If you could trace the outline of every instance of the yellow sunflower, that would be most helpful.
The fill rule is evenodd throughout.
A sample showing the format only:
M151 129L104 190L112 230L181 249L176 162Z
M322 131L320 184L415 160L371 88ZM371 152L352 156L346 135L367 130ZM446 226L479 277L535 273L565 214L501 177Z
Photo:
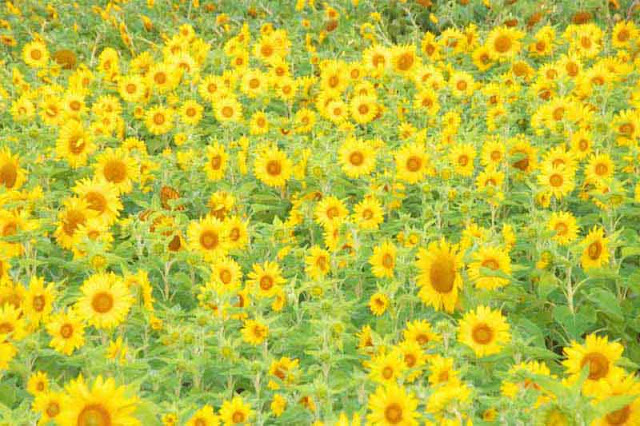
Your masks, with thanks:
M216 142L215 143L207 147L207 161L205 164L204 169L209 179L213 181L217 181L224 178L228 163L228 155L224 146Z
M343 201L334 196L329 196L323 198L316 206L314 209L314 217L316 222L326 228L331 225L338 225L344 221L348 216L349 212Z
M424 148L417 144L414 143L403 146L395 155L396 173L397 178L411 184L417 183L423 180L429 171L429 157Z
M480 247L473 255L473 260L468 267L468 274L476 287L485 289L492 290L502 287L508 284L509 280L503 277L486 275L483 273L482 268L486 268L494 271L498 271L509 276L511 272L511 261L507 251L496 247Z
M381 386L376 389L375 393L369 396L367 422L373 426L392 426L396 425L409 426L417 426L420 415L417 411L418 401L414 394L407 392L405 388L399 386L394 383L387 386Z
M48 62L49 58L49 53L45 44L45 43L39 40L35 40L26 44L23 48L22 53L22 57L25 63L29 66L33 68L42 68L46 66Z
M305 273L312 279L319 279L328 274L331 268L331 262L330 253L326 250L318 246L314 246L309 249L309 255L305 257Z
M56 142L56 152L57 156L66 160L72 168L77 168L86 165L88 157L96 148L93 142L93 138L90 132L87 131L79 121L73 120L69 120L61 127L58 138Z
M496 59L508 59L514 57L520 51L521 47L520 41L525 35L522 31L504 26L500 26L491 30L487 38L486 44L490 50L492 57Z
M378 278L388 277L389 278L393 278L396 262L397 248L392 243L387 241L380 245L374 247L373 253L369 260L373 275Z
M187 233L190 248L194 251L199 252L204 256L206 260L212 261L219 257L226 255L228 249L227 234L225 226L223 222L211 215L197 221L192 221L189 225Z
M249 241L248 222L243 220L237 216L229 216L224 221L225 227L227 231L227 241L229 250L239 250L245 248Z
M58 352L66 355L70 355L77 349L83 346L85 342L84 335L84 324L74 310L69 310L68 312L55 314L48 319L46 323L46 329L51 338L49 346Z
M221 123L228 123L239 122L242 118L242 104L232 96L227 96L215 103L214 108L214 114L216 119Z
M541 172L538 176L538 182L543 191L553 196L559 200L570 194L573 190L575 186L574 178L574 174L571 168L563 166L556 167L548 163L542 168Z
M243 323L243 327L241 330L241 334L243 341L247 343L255 346L259 345L263 343L267 337L269 333L269 327L261 321L255 320L245 320Z
M615 173L615 166L613 161L608 154L593 154L585 167L585 172L586 182L596 185L602 184L608 179L612 178Z
M348 138L339 149L338 153L343 170L346 175L351 178L357 178L361 176L369 176L376 166L376 156L373 147L365 141L354 138Z
M235 396L231 401L225 400L222 404L219 414L221 420L225 426L230 426L238 424L249 424L254 414L254 412L249 404L244 402L241 396Z
M0 185L5 187L8 190L18 190L26 180L26 172L20 165L19 155L15 154L12 154L10 150L6 147L0 150Z
M374 120L378 113L379 109L375 97L360 96L356 96L349 102L349 112L354 121L359 124L367 124Z
M219 294L233 291L238 289L241 283L242 275L242 271L240 265L234 260L228 257L224 257L217 260L213 263L210 282Z
M19 341L28 335L24 318L21 310L16 309L13 305L7 304L0 307L0 341L11 340Z
M579 228L575 216L570 212L553 212L548 223L548 230L555 231L555 235L552 237L554 241L561 245L565 245L569 244L577 239Z
M380 316L384 314L389 306L390 302L389 298L385 293L377 292L371 296L368 305L370 309L374 316Z
M162 135L168 133L174 127L174 113L173 109L159 105L150 108L145 114L145 124L149 132L154 135Z
M219 426L220 422L219 416L215 415L213 407L207 404L195 412L191 417L186 423L186 426Z
M282 276L282 272L278 263L267 261L261 265L257 263L253 265L253 270L247 275L248 279L246 285L251 287L256 290L259 297L270 297L274 296L278 288L287 282Z
M29 282L29 286L22 304L22 308L25 315L33 325L37 325L48 317L52 310L56 294L53 283L49 283L45 288L44 282L44 278L40 278L33 276Z
M416 283L420 289L418 295L425 304L431 306L438 311L443 309L448 312L453 312L458 300L458 294L462 287L463 281L459 270L463 267L462 260L462 253L458 253L458 248L442 239L438 242L431 242L426 250L421 247L418 252L416 264L419 270L419 274Z
M292 165L291 160L287 157L286 153L280 150L276 147L270 147L260 154L254 163L254 171L256 178L266 185L276 187L283 187L290 177L292 172Z
M584 239L582 243L584 248L581 257L581 264L584 269L595 268L605 265L609 262L609 239L604 236L604 229L600 227L594 227Z
M354 206L353 219L360 229L367 230L375 230L379 228L380 224L384 222L384 211L381 202L375 197L367 196L363 200Z
M476 154L475 147L471 144L457 144L451 148L449 155L449 159L454 168L455 172L461 176L467 177L472 175L474 170L474 161Z
M113 183L103 180L83 178L77 181L72 191L81 199L87 202L89 211L90 210L96 214L92 217L105 224L110 225L116 221L123 206L120 200L117 187Z
M60 246L66 249L71 249L73 244L73 238L75 233L79 226L87 223L96 214L89 208L89 204L84 200L76 197L66 199L63 203L64 208L58 215L58 226L54 234L57 241Z
M431 324L425 320L414 320L407 323L405 328L403 331L403 338L407 341L414 341L424 348L431 342L437 342L441 340L441 338L432 328Z
M76 303L77 312L82 319L99 329L111 329L123 322L126 318L134 301L127 287L121 278L112 273L96 273L85 280L80 288L81 294Z
M64 394L61 392L47 391L36 396L33 402L32 409L41 414L41 416L38 425L46 425L53 421L55 422L62 409Z
M139 167L134 159L129 156L128 151L121 149L116 149L108 148L97 157L97 161L94 167L96 176L99 180L103 180L110 183L117 189L120 194L125 194L131 192L133 188L133 182L138 179L139 171Z
M511 338L509 330L509 325L505 318L499 310L492 310L488 307L480 306L474 311L470 311L466 313L459 323L458 334L458 340L472 349L478 357L483 357L501 352L504 345L509 342Z
M115 425L138 426L142 423L134 417L139 401L137 397L127 397L127 389L123 386L117 387L113 378L104 379L99 375L95 380L92 386L88 385L82 376L66 384L62 410L55 420L62 425L98 425L102 426Z

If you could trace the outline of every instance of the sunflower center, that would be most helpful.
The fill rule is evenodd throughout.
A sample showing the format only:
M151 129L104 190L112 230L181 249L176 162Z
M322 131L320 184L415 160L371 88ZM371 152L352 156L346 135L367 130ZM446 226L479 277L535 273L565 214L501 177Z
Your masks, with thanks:
M7 236L11 236L16 234L17 230L17 224L13 222L10 222L3 227L2 235L6 237Z
M557 235L562 236L566 235L568 232L568 227L566 223L560 222L555 225L555 228L554 228L557 234Z
M482 262L482 266L493 270L498 270L499 268L499 263L494 259L487 259Z
M588 49L592 46L592 42L590 38L585 36L581 38L580 42L583 48Z
M595 260L599 259L601 255L603 250L602 243L599 241L595 241L589 245L587 252L590 259Z
M607 174L608 170L608 168L606 164L601 163L596 165L595 170L596 174L600 176Z
M240 411L235 411L232 417L233 424L234 423L241 423L245 422L245 419L246 417L244 413Z
M462 80L461 80L456 83L456 88L461 91L463 91L467 89L468 85L466 81Z
M557 188L563 185L564 180L561 174L553 174L549 177L549 181L550 185Z
M3 322L5 323L0 323L0 334L7 334L11 333L14 329L14 327L12 324L8 322Z
M272 176L277 176L281 174L282 168L282 167L279 161L275 160L272 160L267 163L267 165L266 169L268 174Z
M373 212L369 209L367 209L363 211L362 214L363 219L368 220L372 219L373 217Z
M406 163L406 168L411 172L416 172L421 169L422 164L422 160L418 157L414 156L410 156Z
M405 364L409 367L411 368L412 367L416 364L417 359L416 359L415 355L411 354L406 354L404 357Z
M469 159L467 155L461 155L458 159L458 164L463 167L464 167L469 163Z
M403 419L403 411L401 406L397 403L393 403L386 406L384 414L386 419L389 423L394 424L399 424Z
M391 379L393 376L394 371L392 367L388 366L385 366L381 373L384 379L385 378L387 380Z
M358 112L363 115L367 114L369 111L369 107L365 104L360 104L358 108Z
M219 276L222 283L226 285L230 283L232 279L232 275L230 271L225 269L220 272Z
M125 164L121 161L117 160L114 160L107 162L104 168L104 176L107 181L114 183L120 183L126 179L127 175L127 168Z
M385 253L383 256L382 260L382 264L386 269L390 269L393 268L394 264L394 261L393 256L388 253Z
M227 118L231 118L233 115L233 108L229 106L226 106L222 108L222 115Z
M105 292L99 292L93 296L91 304L94 310L99 313L103 314L109 312L113 308L114 302L113 296L109 293Z
M59 331L61 336L66 339L70 338L71 337L73 333L73 329L72 325L68 324L63 324L65 325L62 325Z
M43 295L39 295L34 297L32 301L32 305L33 307L36 312L40 312L44 309L46 304L46 300L44 296Z
M30 55L33 60L38 60L42 58L42 53L40 50L36 49L35 49L30 52Z
M270 276L264 276L262 277L261 277L259 285L262 290L266 291L270 290L273 286L274 285L274 281L272 277Z
M90 192L85 195L85 199L89 205L89 208L100 213L105 212L107 205L107 201L103 195L97 192Z
M608 374L609 370L609 361L606 356L598 352L592 352L584 356L580 365L582 369L587 364L589 368L589 374L588 378L591 380L598 380L604 377Z
M15 165L11 163L4 163L0 169L0 184L4 184L7 189L13 188L16 182L17 178L17 169Z
M76 210L71 210L67 212L66 217L63 223L63 229L66 234L70 236L74 233L78 226L86 222L86 218L84 214L80 211Z
M609 425L621 425L626 423L629 419L631 415L631 409L629 405L627 405L621 409L612 412L606 415L605 419Z
M214 248L218 246L219 240L218 234L212 231L205 231L201 234L200 239L200 243L205 249L209 250Z
M405 53L399 57L397 67L402 71L406 71L410 69L413 65L415 61L413 55L409 53Z
M71 137L68 144L69 148L69 149L72 153L76 155L81 154L84 150L86 146L86 143L84 138L79 135L74 135L76 136Z
M155 74L154 79L155 82L160 85L164 84L167 80L167 75L162 72Z
M435 291L442 294L450 293L454 286L456 272L452 260L447 258L442 259L438 259L432 264L429 272L431 284Z
M45 410L46 413L49 418L53 418L57 416L60 412L60 407L58 403L54 401L50 401Z
M222 159L220 155L214 155L211 159L210 163L213 170L219 170L222 164Z
M479 344L485 345L491 342L493 338L493 331L487 324L481 323L474 327L472 331L472 337L475 342Z
M334 87L338 86L339 82L339 76L338 78L335 74L328 79L328 83L330 87Z
M207 421L201 418L195 419L194 426L207 426Z
M80 413L77 418L77 426L109 426L112 424L111 420L111 416L108 410L101 404L90 404L85 407Z
M254 78L250 80L249 85L251 89L257 89L260 85L260 81L256 78Z
M494 49L500 53L504 53L508 52L511 48L512 46L512 42L510 38L506 35L501 35L496 38L494 42Z

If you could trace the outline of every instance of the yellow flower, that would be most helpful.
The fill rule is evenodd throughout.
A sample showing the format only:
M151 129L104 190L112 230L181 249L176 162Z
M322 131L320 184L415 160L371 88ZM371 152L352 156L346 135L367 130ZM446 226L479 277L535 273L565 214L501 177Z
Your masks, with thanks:
M417 144L414 143L403 146L395 155L396 173L397 178L411 184L417 183L423 180L428 173L429 161L429 156L426 154L425 149Z
M149 132L155 135L162 135L168 133L173 127L174 113L173 109L158 105L148 109L145 115L145 124Z
M576 219L571 212L553 212L548 223L548 230L555 231L555 235L552 238L561 245L565 245L569 244L577 239L579 229L577 225Z
M384 222L384 212L380 201L374 197L366 197L354 207L353 219L360 229L367 230L375 230L379 228L380 224Z
M448 312L453 312L458 300L458 294L462 287L462 278L459 271L462 266L462 254L458 252L457 247L451 245L444 240L430 243L427 250L420 248L418 252L416 265L420 271L416 283L420 289L418 295L425 304L431 306L436 310L444 310Z
M220 422L219 416L215 415L213 407L207 404L194 413L192 417L186 422L186 426L218 426Z
M387 386L381 386L376 389L375 393L369 396L367 422L372 425L379 426L390 426L394 425L413 426L417 426L419 415L417 412L418 401L413 393L407 393L406 389L394 383Z
M329 252L317 246L312 246L309 251L309 255L305 257L305 273L312 279L318 279L323 277L331 270L331 261Z
M52 421L55 421L62 409L64 393L60 392L48 391L38 394L34 399L33 405L32 407L34 411L41 413L41 417L38 423L40 425L45 425Z
M97 157L97 162L94 167L96 176L99 180L105 181L111 184L117 189L120 194L125 194L131 192L133 188L133 182L137 180L139 175L139 167L134 158L130 157L127 150L108 148Z
M225 226L223 222L211 215L197 221L192 221L189 225L187 232L190 247L193 251L200 252L208 261L212 261L227 254L228 248L227 234Z
M270 147L258 156L254 163L254 171L256 178L268 186L279 187L283 187L290 177L292 172L292 163L283 151L281 151L276 147Z
M49 318L46 324L47 333L52 337L49 346L55 350L65 355L71 355L75 349L81 348L84 344L84 325L74 310L69 310L69 312L56 314Z
M494 310L484 306L479 306L476 310L467 312L459 323L458 336L458 340L472 349L478 357L483 357L501 352L504 344L509 342L511 338L509 331L509 325L500 311Z
M61 127L56 144L56 152L57 156L66 160L72 168L77 168L86 165L88 157L96 148L93 142L93 138L90 133L86 130L80 122L75 120L69 120Z
M375 277L380 278L386 277L393 278L394 270L396 263L396 258L397 248L390 242L386 242L378 246L374 247L373 254L368 260L372 267L372 272Z
M40 278L33 276L30 281L22 306L23 311L26 316L34 326L38 325L50 315L56 295L53 283L51 283L45 287L44 284L44 278Z
M121 323L125 320L134 301L128 289L121 278L112 273L98 273L91 276L84 281L80 289L81 295L76 304L77 311L80 317L97 328L102 329L109 329L113 328Z
M232 425L249 423L251 418L253 417L254 412L249 404L244 402L241 396L235 396L231 401L225 400L220 409L220 419L224 424L226 426L232 426Z
M32 396L36 397L40 394L46 393L49 389L49 380L46 372L39 371L32 374L29 378L27 385L27 390Z
M376 159L375 152L371 146L366 142L362 140L353 138L348 138L340 148L338 153L343 170L348 177L353 178L357 178L364 175L370 175L376 166Z
M349 213L343 201L342 201L334 196L329 196L323 198L316 206L314 210L314 217L316 222L326 228L331 225L337 225L343 222L347 217Z
M595 268L605 265L609 262L609 239L604 236L604 229L599 227L594 227L584 239L582 243L584 248L581 257L581 264L584 269Z
M375 316L379 316L383 315L386 311L390 303L389 297L385 294L379 292L372 295L369 301L368 305L371 311Z
M217 181L224 178L228 163L228 155L224 146L216 142L214 144L207 147L207 161L205 164L204 169L209 179L213 181Z
M497 59L507 59L513 57L520 51L521 47L520 39L524 37L524 33L514 28L509 28L505 26L493 28L487 38L486 44L489 48L492 56Z
M273 297L279 286L281 286L287 282L282 276L280 267L278 263L268 261L261 265L257 263L253 265L253 270L247 275L248 279L246 285L256 290L259 297Z
M0 150L0 185L4 186L8 190L18 190L26 180L26 172L20 165L20 160L18 154L12 154L10 150L6 147Z
M480 247L473 255L473 262L469 263L468 272L469 276L473 281L476 287L485 289L492 290L502 287L508 284L509 280L506 278L495 276L486 276L480 269L485 268L508 275L511 273L511 261L507 252L501 249L494 247Z
M37 40L27 43L23 48L22 53L22 57L25 63L29 66L33 68L42 68L46 66L48 62L49 58L49 53L46 46L42 41Z

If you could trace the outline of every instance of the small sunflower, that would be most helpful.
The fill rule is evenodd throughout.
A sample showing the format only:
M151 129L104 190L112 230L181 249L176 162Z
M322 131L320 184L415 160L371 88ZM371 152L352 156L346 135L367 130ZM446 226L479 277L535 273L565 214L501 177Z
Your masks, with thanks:
M267 261L261 265L259 264L254 264L252 272L247 275L248 279L246 285L256 289L258 297L272 297L280 286L286 283L286 279L282 278L282 273L279 264L275 262L271 262Z
M425 304L431 306L437 310L444 310L452 313L458 300L458 294L462 287L462 278L459 270L462 266L462 255L456 246L450 244L444 240L430 243L427 249L419 248L416 264L419 270L419 274L416 283L420 289L418 295Z
M230 426L238 424L248 424L253 416L254 412L249 404L245 402L240 396L235 396L231 401L225 400L222 404L219 414L221 420L225 426Z
M570 212L553 212L548 223L548 230L555 231L555 235L552 237L554 241L561 245L565 245L569 244L577 239L579 228L575 216Z
M254 162L254 171L256 178L268 186L279 187L283 187L290 177L292 172L292 165L291 161L284 152L275 147L271 147L264 151Z
M504 344L509 342L511 338L509 331L509 325L500 311L494 310L484 306L479 306L476 310L467 312L459 323L458 336L458 340L472 349L478 357L483 357L501 352Z
M468 267L468 274L474 283L476 288L480 288L492 290L505 286L510 282L507 278L496 276L487 276L482 272L482 268L486 268L494 271L498 271L509 276L511 272L511 261L507 251L496 247L480 247L473 255L473 260Z
M607 264L609 260L609 239L604 236L604 229L600 227L594 227L584 239L582 243L584 248L581 257L581 264L584 269L595 268L600 267Z
M84 324L74 310L69 310L68 312L55 314L48 319L46 323L46 329L51 338L49 346L58 352L66 355L70 355L77 349L83 346L85 342L84 335Z
M414 394L407 392L405 388L399 386L394 383L387 386L381 386L376 389L375 393L369 396L368 405L369 414L367 416L367 422L372 425L381 426L391 426L395 425L410 426L417 426L419 415L417 411L418 401Z
M100 329L109 329L113 328L124 321L134 301L128 289L121 278L112 273L98 273L91 276L84 281L80 289L81 295L76 304L78 315L90 324Z
M386 242L373 248L373 255L369 258L369 262L372 267L372 272L375 277L380 278L386 277L393 278L396 263L397 249L391 242Z
M205 164L204 169L209 179L213 181L217 181L223 179L228 165L228 155L224 146L216 142L215 144L207 146L207 161Z

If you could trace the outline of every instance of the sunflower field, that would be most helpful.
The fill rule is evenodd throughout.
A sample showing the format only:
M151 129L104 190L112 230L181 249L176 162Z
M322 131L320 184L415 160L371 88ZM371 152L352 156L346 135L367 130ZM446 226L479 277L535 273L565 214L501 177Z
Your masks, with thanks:
M0 5L0 426L422 425L640 425L640 96L640 0L538 0L171 0L69 1L5 0Z

